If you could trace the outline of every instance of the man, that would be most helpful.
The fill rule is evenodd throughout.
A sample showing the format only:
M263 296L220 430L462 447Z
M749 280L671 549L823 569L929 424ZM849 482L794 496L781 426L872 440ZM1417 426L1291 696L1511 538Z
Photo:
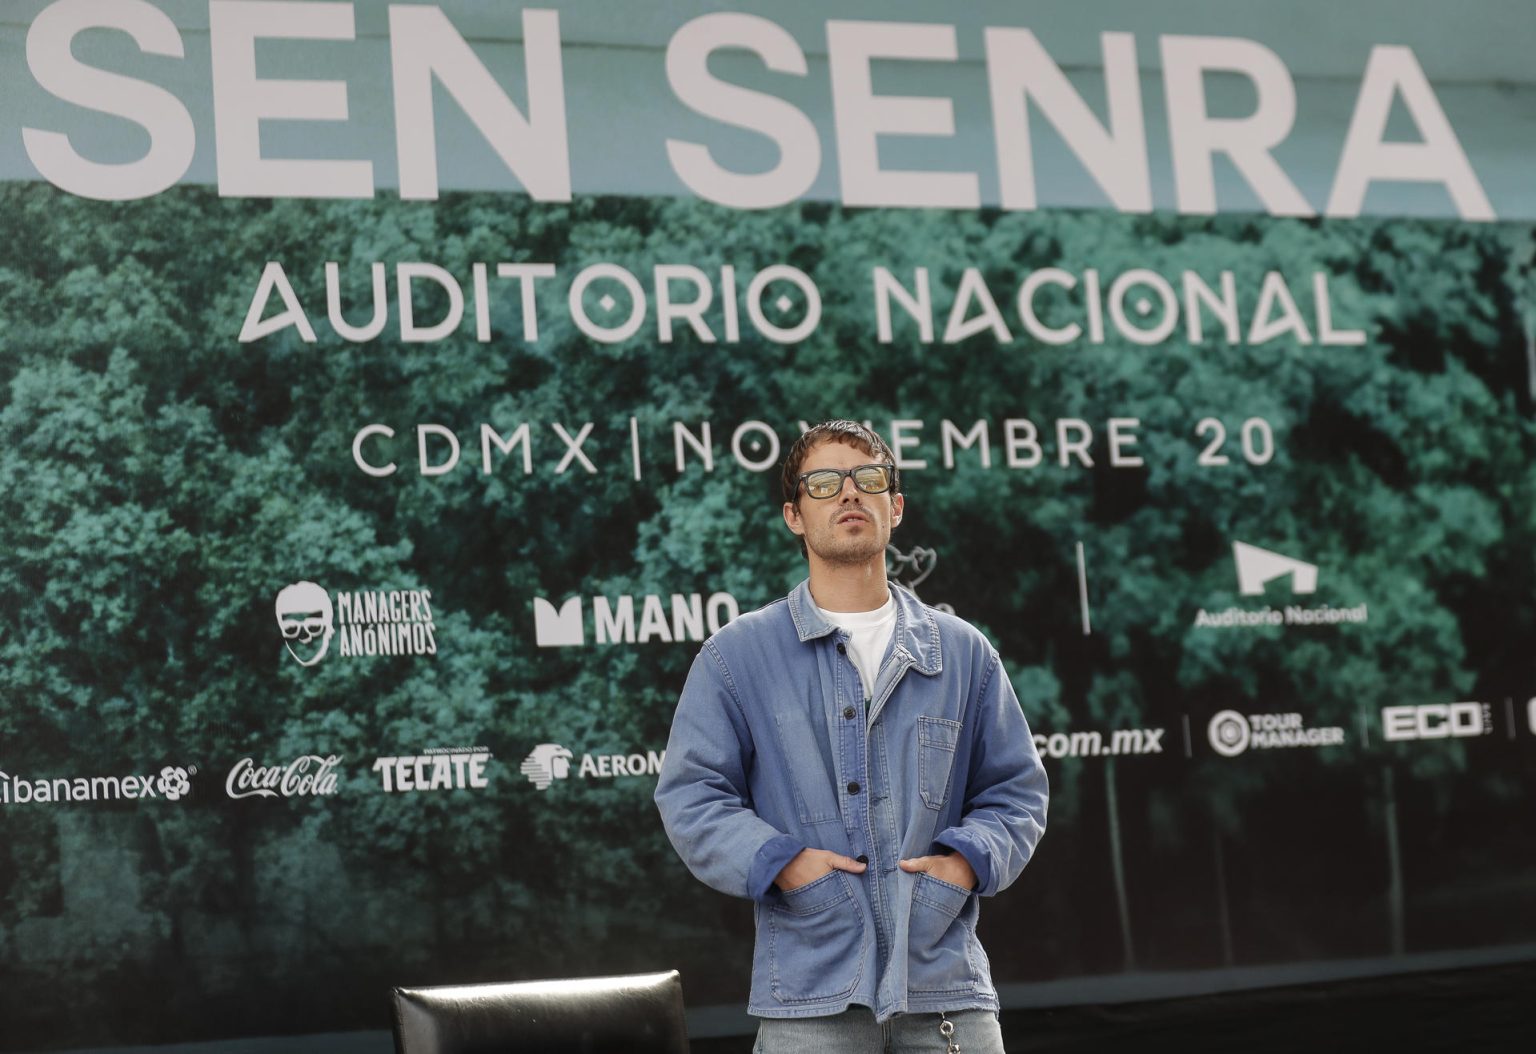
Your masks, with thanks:
M975 931L980 897L995 894L1016 880L1044 831L1047 781L1015 694L994 649L976 629L887 583L884 551L905 507L893 454L877 433L849 420L812 427L789 451L783 471L783 519L807 555L810 577L784 599L734 621L706 641L692 667L678 706L655 797L669 838L692 873L715 889L755 900L756 936L748 1011L760 1018L758 1052L814 1051L963 1050L968 1054L1002 1054L997 996Z

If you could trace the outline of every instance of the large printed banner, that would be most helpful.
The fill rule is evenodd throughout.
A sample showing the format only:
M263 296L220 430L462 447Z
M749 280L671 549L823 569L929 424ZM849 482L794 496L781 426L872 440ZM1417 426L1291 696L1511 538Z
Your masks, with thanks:
M129 1046L384 1028L387 986L681 968L691 1005L741 1005L750 971L751 910L694 882L668 848L650 800L676 696L698 644L719 626L791 589L805 565L779 514L778 462L805 425L835 415L869 420L897 450L908 508L886 560L892 578L981 627L1001 652L1053 781L1048 836L1018 885L984 907L982 933L1007 1003L1054 983L1181 976L1202 991L1243 969L1514 954L1536 942L1536 662L1536 238L1505 170L1468 147L1431 81L1434 56L1356 29L1365 74L1349 90L1324 198L1272 162L1283 132L1285 64L1255 38L1142 34L1171 96L1157 121L1130 108L1137 42L1104 37L1097 88L1069 79L1014 13L962 28L960 52L986 45L979 116L914 71L944 59L943 31L861 14L693 16L632 33L673 97L644 118L677 183L572 167L593 128L549 116L583 94L559 32L597 5L551 11L325 3L99 4L59 0L9 28L0 260L0 1050ZM383 68L346 67L387 85L332 141L295 134L306 119L348 122L345 89L282 86L277 69L387 21ZM901 153L902 136L960 137L979 120L1007 123L995 182L960 179L967 160ZM1025 179L1034 135L1050 164L1079 164L1111 207L1042 207ZM1440 218L1362 209L1370 183L1399 181L1439 201ZM842 101L826 114L764 73L802 74L815 47ZM358 166L392 113L414 119L384 186ZM199 54L212 75L217 150L204 98L145 57ZM841 190L822 188L821 144L837 144ZM1147 151L1152 127L1175 129L1171 155ZM441 157L478 157L451 180Z

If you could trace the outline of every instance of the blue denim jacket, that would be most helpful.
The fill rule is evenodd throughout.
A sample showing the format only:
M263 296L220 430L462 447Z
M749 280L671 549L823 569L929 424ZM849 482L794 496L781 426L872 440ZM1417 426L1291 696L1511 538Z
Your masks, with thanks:
M883 1021L897 1013L998 1007L987 958L975 934L980 897L995 894L1016 880L1045 829L1047 780L1023 714L996 652L976 629L894 585L898 621L871 698L866 701L859 673L844 647L848 636L819 614L804 582L789 597L734 621L705 642L691 669L677 709L655 797L668 835L689 870L714 889L755 900L756 938L748 1012L763 1017L819 1016L865 1004ZM786 893L771 884L788 861L806 846L868 859L863 875L835 871ZM898 860L947 850L963 853L978 877L976 891L898 869Z

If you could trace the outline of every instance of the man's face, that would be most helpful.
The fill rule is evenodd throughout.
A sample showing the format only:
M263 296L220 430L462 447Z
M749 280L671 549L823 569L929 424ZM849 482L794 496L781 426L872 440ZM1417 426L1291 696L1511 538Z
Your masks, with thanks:
M871 495L859 491L850 478L845 478L837 495L824 499L811 498L801 486L795 501L784 505L783 515L790 530L804 539L812 558L830 565L863 564L875 557L882 560L893 528L900 522L904 497L889 492ZM800 469L803 473L825 468L849 469L881 460L856 446L829 441L811 449Z

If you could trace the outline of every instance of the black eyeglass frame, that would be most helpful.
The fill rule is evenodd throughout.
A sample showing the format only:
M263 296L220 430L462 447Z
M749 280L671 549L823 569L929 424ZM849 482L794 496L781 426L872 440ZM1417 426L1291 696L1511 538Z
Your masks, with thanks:
M842 491L843 480L852 478L856 490L863 494L874 495L896 491L898 487L898 476L896 466L887 462L862 464L848 469L825 468L802 473L796 479L796 494L803 488L807 497L813 500L830 500L838 496ZM814 475L823 475L833 473L839 477L837 487L832 493L819 497L811 492L807 484L808 478ZM877 490L869 490L861 485L855 473L872 468L886 469L887 485Z

